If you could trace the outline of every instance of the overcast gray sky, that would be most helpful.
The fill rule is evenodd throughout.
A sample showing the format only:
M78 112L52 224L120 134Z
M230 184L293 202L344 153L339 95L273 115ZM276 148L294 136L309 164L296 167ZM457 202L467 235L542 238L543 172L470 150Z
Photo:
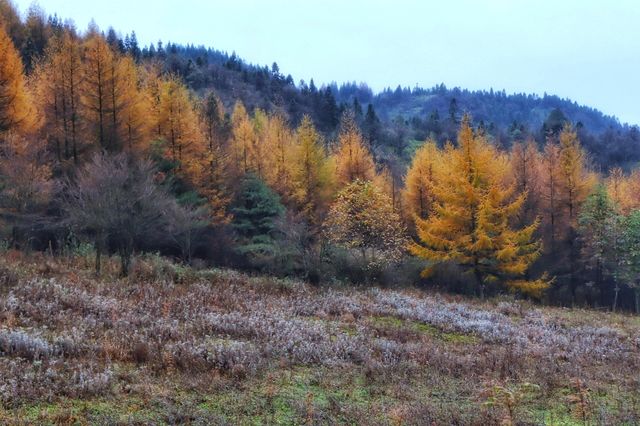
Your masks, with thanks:
M317 84L350 81L365 82L376 91L397 85L430 87L438 83L472 89L504 89L508 92L548 93L566 97L619 117L622 122L640 123L640 1L634 0L483 0L397 0L391 1L361 0L182 0L178 1L102 0L40 0L39 4L47 13L73 19L80 30L85 28L92 17L105 30L111 25L123 34L135 30L142 44L158 40L205 45L237 54L252 63L271 65L275 60L285 74L290 73L296 81L314 79ZM25 12L32 0L13 0Z

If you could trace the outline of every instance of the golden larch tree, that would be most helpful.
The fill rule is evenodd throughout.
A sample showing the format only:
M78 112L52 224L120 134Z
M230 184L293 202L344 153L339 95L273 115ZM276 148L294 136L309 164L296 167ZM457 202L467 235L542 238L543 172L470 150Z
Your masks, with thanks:
M296 207L304 216L311 225L319 225L325 213L333 194L334 183L333 168L324 148L321 137L315 128L309 116L305 115L295 134L296 145L292 152L291 167L292 194Z
M152 109L151 100L147 93L143 90L141 73L133 58L129 56L125 56L118 62L120 80L119 84L120 88L120 102L121 109L119 122L121 127L118 131L123 144L123 148L131 152L137 152L146 151L152 130L150 117Z
M80 150L79 135L81 131L80 102L81 89L80 85L81 77L80 45L78 40L69 30L64 33L51 39L45 53L45 60L37 63L33 75L36 97L36 104L44 120L43 132L54 148L58 161L73 159L77 163Z
M266 183L280 195L282 201L287 204L291 201L292 195L292 165L295 145L294 136L281 114L276 113L270 116L264 133L262 153L264 153L266 166L264 176Z
M372 181L375 176L375 164L372 156L365 144L360 131L351 112L345 112L342 119L340 133L338 139L338 146L334 155L336 164L336 173L338 184L342 186L346 185L358 179L362 181Z
M237 178L253 170L252 169L251 159L253 155L252 150L255 145L256 136L254 127L248 114L243 104L239 100L235 105L231 118L232 128L231 142L229 148L230 152L231 164L234 174Z
M101 149L111 149L109 132L110 122L109 118L110 72L110 66L113 60L113 54L104 37L97 33L92 33L83 45L82 72L82 93L83 113L86 131L86 139L95 143Z
M409 223L414 224L416 218L424 220L428 217L432 209L434 200L434 177L441 160L441 154L434 140L428 140L416 151L406 175L405 182L405 186L402 192L402 196L406 218Z
M505 176L508 172L508 160L481 135L473 134L469 117L465 115L459 132L457 146L448 145L441 158L442 166L434 181L434 200L432 212L425 220L417 219L417 229L420 242L411 244L411 253L436 263L451 261L465 268L475 279L483 297L486 284L497 281L509 287L538 297L547 285L544 280L528 281L523 278L529 266L539 255L540 243L532 238L538 225L537 221L523 228L515 229L509 224L518 213L525 199L524 193L513 200L514 187L505 184ZM434 267L430 266L422 273L426 276L430 275Z
M21 133L30 131L35 123L30 102L30 98L25 85L25 80L22 61L10 37L0 24L0 135L9 131Z
M197 158L205 151L204 140L199 123L196 107L188 90L177 76L169 76L161 82L158 108L158 127L160 136L167 144L166 158L177 163L179 170L193 161L197 162Z
M531 222L537 217L539 208L541 184L540 173L541 157L535 140L528 140L526 143L518 142L513 145L509 158L510 162L510 178L518 194L526 194L526 198L519 216L518 224L522 226Z

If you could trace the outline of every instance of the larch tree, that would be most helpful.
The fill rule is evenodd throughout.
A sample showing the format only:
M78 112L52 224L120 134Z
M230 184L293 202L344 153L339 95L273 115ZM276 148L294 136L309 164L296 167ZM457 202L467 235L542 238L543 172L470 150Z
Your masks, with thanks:
M140 152L145 150L151 134L149 115L151 110L151 100L141 88L142 79L137 65L132 56L122 56L116 65L118 69L118 75L117 92L113 92L115 99L114 103L119 106L117 116L118 133L123 148L131 152Z
M43 131L52 144L58 161L73 159L77 163L80 149L79 142L79 134L81 130L80 109L81 77L80 46L76 37L69 30L51 39L46 51L46 60L37 64L34 71L34 78L37 104L44 121Z
M295 133L296 145L292 153L291 166L292 194L296 207L311 225L319 225L331 199L334 185L333 172L330 160L327 156L321 138L309 117L305 116Z
M511 289L538 297L548 284L544 279L532 281L523 279L528 268L539 255L540 243L532 237L538 225L537 221L523 228L515 229L510 224L521 208L526 196L522 194L513 200L514 187L505 185L505 176L508 171L508 160L481 135L473 134L469 117L465 116L462 122L456 147L449 145L442 156L442 170L434 181L434 204L432 212L426 220L417 220L417 229L420 242L411 244L411 253L435 263L423 271L424 276L430 276L436 264L443 262L454 262L467 270L475 279L482 297L487 283L499 282Z
M249 157L248 161L251 169L259 178L266 181L267 169L266 147L267 147L269 135L269 128L270 116L263 110L258 108L254 111L254 115L251 121L253 125L255 137L251 139L251 145L249 151Z
M338 184L344 186L358 179L362 181L370 181L374 179L375 175L375 166L373 158L367 147L365 146L364 141L355 121L352 112L346 111L342 119L340 133L338 139L338 146L334 156L336 163L336 173Z
M110 128L111 124L110 107L111 65L113 61L113 53L106 41L100 34L93 32L83 45L82 76L82 99L85 125L87 133L85 138L93 142L101 149L112 150Z
M577 221L581 205L590 193L595 181L595 176L588 171L586 163L586 155L580 144L575 131L569 124L565 124L559 136L559 170L558 174L559 180L559 197L561 212L565 215L567 225L564 243L567 247L568 261L567 263L569 282L574 300L576 293L576 288L578 284L577 273L579 254L578 246L576 242L577 230L578 225Z
M167 158L177 163L180 170L185 165L188 170L190 162L195 161L204 150L204 140L200 128L196 109L188 90L177 76L170 76L161 83L158 111L158 127L161 137L167 144Z
M232 125L232 129L231 142L229 147L230 151L230 155L232 163L233 173L236 177L240 177L252 170L251 158L253 154L251 150L254 146L256 137L254 127L248 114L243 104L239 100L235 105L231 119Z
M404 201L404 206L408 222L414 224L416 219L424 220L428 217L433 208L434 196L434 179L436 171L441 159L441 154L433 140L428 140L416 151L406 175L405 182L405 186L402 193L402 197Z
M12 40L0 24L0 135L5 134L10 131L20 133L29 131L33 128L34 122L30 100L25 84L25 80L22 61L18 52L14 46Z
M225 149L224 132L224 108L220 99L211 91L203 100L200 106L200 122L205 141L205 149L202 155L198 171L189 173L197 178L197 182L200 193L206 198L209 211L210 224L217 225L228 223L231 219L228 209L231 199L228 182L229 177L227 169L229 165L229 158Z
M263 150L266 164L265 173L265 179L269 186L279 193L283 202L288 205L293 197L292 178L292 170L295 145L294 141L294 137L285 120L280 114L274 114L270 116L264 131L263 142L264 145Z
M539 210L540 194L541 187L540 170L541 158L535 141L530 140L525 143L515 143L511 149L510 162L510 166L511 178L518 194L526 194L526 198L520 215L519 225L522 226L533 221L537 216Z
M559 146L550 140L546 144L541 157L540 168L541 183L540 187L542 219L543 234L545 241L545 251L553 257L557 250L557 243L560 239L559 237L563 222L563 217L561 209L560 193L559 154Z

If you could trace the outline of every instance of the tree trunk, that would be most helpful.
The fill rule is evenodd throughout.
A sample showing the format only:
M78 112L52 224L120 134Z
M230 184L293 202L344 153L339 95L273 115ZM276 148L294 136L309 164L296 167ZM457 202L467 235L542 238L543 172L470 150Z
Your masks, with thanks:
M618 296L620 289L617 283L616 284L614 288L614 298L613 303L612 310L615 314L616 311L618 299Z
M101 269L101 254L102 246L100 242L96 241L95 246L96 253L95 262L95 273L96 275L100 275Z
M636 287L634 291L635 295L635 308L636 314L640 315L640 287Z

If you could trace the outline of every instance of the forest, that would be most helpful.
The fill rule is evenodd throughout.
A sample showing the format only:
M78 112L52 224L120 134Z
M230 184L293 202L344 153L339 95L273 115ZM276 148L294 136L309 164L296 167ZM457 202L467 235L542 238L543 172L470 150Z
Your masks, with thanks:
M10 0L0 0L0 424L307 425L640 425L640 135L638 127L558 96L468 90L443 86L387 89L375 94L365 83L296 83L276 65L260 66L213 48L158 42L141 47L134 32L124 34L91 23L85 31L34 4L22 15Z
M465 109L473 92L454 90L444 119L436 108L425 122L417 117L380 119L374 105L389 116L391 99L450 91L444 88L387 91L375 96L364 86L317 87L282 76L276 64L270 70L244 64L240 59L210 49L193 61L194 47L139 47L134 33L121 39L112 28L106 34L93 24L84 33L33 5L23 22L10 2L2 2L0 112L3 248L56 253L91 249L96 273L100 273L102 256L118 255L123 276L129 274L139 253L159 253L192 264L215 265L280 276L295 276L320 285L337 282L361 285L416 286L485 297L505 292L549 304L640 311L640 172L632 167L637 154L638 128L619 125L616 119L567 103L567 108L583 121L573 122L557 107L551 110L538 130L516 120L505 131L492 112ZM201 66L216 57L229 72L239 71L246 84L219 90L233 79L215 69ZM312 100L293 111L281 95ZM475 95L517 102L521 98L493 92ZM272 102L260 107L265 85L271 86ZM248 83L262 74L264 78L249 95ZM242 93L233 100L228 99L230 93Z

